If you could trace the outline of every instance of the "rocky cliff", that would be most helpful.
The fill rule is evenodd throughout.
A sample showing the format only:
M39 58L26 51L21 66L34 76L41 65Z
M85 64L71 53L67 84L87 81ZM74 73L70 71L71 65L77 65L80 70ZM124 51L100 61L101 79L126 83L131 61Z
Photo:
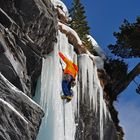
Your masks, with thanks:
M40 123L44 113L40 107L36 103L30 99L34 93L37 79L40 74L41 70L42 61L41 60L46 54L53 50L54 42L56 42L57 27L56 22L56 13L53 6L50 1L34 0L1 0L0 5L0 103L1 101L0 109L1 113L0 122L0 140L35 140L38 132Z
M50 0L1 0L0 5L0 103L1 101L0 110L1 114L0 121L0 140L35 140L37 136L41 122L41 120L44 115L43 109L31 99L35 94L35 90L38 78L41 74L42 64L42 58L52 59L48 56L54 51L54 47L61 45L62 46L66 45L71 46L71 44L74 48L73 52L77 55L83 54L87 54L89 58L88 59L95 69L94 68L97 77L97 70L95 67L100 59L100 57L95 57L87 50L77 34L74 30L67 26L68 18L67 12L62 2L58 0L52 0L52 4ZM94 139L99 140L119 140L114 124L110 116L109 110L107 111L107 115L101 111L101 109L95 111L91 106L88 95L83 103L83 100L81 95L81 100L78 104L79 108L79 116L75 116L75 123L77 124L74 138L77 140L90 140ZM87 95L89 94L90 88L89 89L90 81L88 77L86 81L88 86L83 87L84 80L86 80L82 78L82 71L78 78L80 88L78 92L82 93L84 88ZM104 70L98 71L98 75L100 80L100 85L98 81L98 88L104 88L106 80L102 79L99 73L104 73ZM97 108L104 108L101 104L105 105L101 100L99 95L102 91L96 91L96 94L98 94L97 101ZM64 45L63 40L63 36L67 42ZM96 83L92 83L92 86L96 87ZM46 66L48 70L48 66L54 66L53 64ZM85 66L81 66L81 69L85 69ZM58 34L59 34L62 39L58 38ZM80 66L80 58L78 63ZM54 60L57 60L54 55ZM86 70L89 71L90 67ZM60 41L61 39L61 43L57 43ZM89 78L92 75L88 75ZM49 92L49 86L48 89Z

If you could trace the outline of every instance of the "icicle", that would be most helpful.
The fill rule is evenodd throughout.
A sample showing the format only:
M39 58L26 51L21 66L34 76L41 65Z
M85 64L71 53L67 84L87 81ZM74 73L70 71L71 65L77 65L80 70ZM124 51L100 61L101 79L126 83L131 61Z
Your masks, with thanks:
M81 74L79 75L81 76L80 79L82 83L82 94L81 92L82 96L81 94L82 98L82 102L84 102L85 98L85 96L86 96L90 95L89 96L90 98L90 104L92 104L91 102L93 99L93 106L94 110L97 110L97 87L98 87L96 83L97 76L96 75L97 72L95 71L97 70L93 63L93 61L87 56L89 55L83 54L80 56L79 57L79 66ZM85 95L85 93L87 94L89 94L87 95ZM87 82L88 80L88 84Z
M100 82L98 78L97 69L97 65L93 63L93 62L89 57L87 54L83 54L79 56L79 65L80 71L79 78L82 83L80 88L82 89L81 93L80 94L80 89L78 94L82 97L79 98L82 99L82 102L85 103L90 101L90 108L94 108L93 109L96 115L99 109L99 117L100 135L100 140L103 140L103 136L104 136L103 132L103 128L104 120L106 120L107 116L106 104L105 103L103 99L103 90L100 84ZM89 101L87 100L87 96L89 96ZM98 99L99 101L99 107L98 104ZM94 106L91 106L92 105Z

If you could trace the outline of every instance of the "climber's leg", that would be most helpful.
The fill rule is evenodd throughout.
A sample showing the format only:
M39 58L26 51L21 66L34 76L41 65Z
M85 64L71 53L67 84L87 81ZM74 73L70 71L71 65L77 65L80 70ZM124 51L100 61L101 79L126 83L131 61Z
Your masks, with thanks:
M71 89L71 83L72 79L73 79L71 75L66 74L63 79L62 84L62 89L65 96L73 96L73 93Z

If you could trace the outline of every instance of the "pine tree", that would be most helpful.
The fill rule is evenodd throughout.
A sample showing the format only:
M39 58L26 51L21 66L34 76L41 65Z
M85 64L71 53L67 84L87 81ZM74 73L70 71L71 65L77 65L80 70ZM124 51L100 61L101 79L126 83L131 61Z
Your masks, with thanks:
M118 32L114 32L114 36L116 37L116 42L113 46L112 44L108 46L112 53L119 57L120 57L125 60L126 59L136 58L140 58L140 17L138 17L134 23L130 23L126 20L124 20L123 24L119 27L120 31ZM132 81L137 77L139 77L140 73L140 62L138 61L137 65L128 73L125 76L113 89L112 91L114 98L115 98L127 88ZM136 92L140 94L140 83L137 83L135 82L137 86ZM116 66L116 70L119 70L121 74L123 70L119 69ZM117 62L116 65L118 65ZM122 75L120 76L122 77ZM111 65L112 67L112 64ZM123 75L124 76L124 73Z
M73 0L72 7L70 10L70 15L72 19L70 22L70 24L71 28L75 30L78 34L80 38L84 43L85 41L85 44L88 50L92 53L93 53L93 47L87 36L88 34L89 36L89 32L90 28L89 29L88 23L86 19L84 7L80 1L81 0Z
M112 44L108 46L109 48L114 54L123 58L136 58L140 57L140 17L137 18L135 23L130 23L126 20L123 21L125 22L121 25L120 30L120 32L114 32L114 36L115 36L117 40L115 45L112 45Z

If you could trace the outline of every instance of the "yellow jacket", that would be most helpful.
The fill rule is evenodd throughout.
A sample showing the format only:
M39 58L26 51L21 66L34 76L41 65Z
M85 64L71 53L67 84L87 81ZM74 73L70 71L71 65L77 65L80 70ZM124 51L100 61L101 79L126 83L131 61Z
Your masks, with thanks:
M78 72L78 66L71 61L67 58L60 52L59 51L59 55L66 64L66 68L64 70L64 74L69 74L75 79Z

